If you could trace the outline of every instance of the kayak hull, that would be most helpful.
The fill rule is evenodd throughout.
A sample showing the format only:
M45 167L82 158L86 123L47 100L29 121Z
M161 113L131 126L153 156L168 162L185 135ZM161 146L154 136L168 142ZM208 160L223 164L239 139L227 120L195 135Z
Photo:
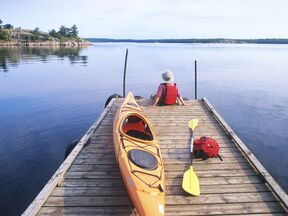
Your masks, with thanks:
M138 215L156 215L164 215L165 211L165 180L163 162L158 142L155 136L154 129L143 111L137 103L132 93L129 93L115 115L113 126L113 135L115 155L125 186Z

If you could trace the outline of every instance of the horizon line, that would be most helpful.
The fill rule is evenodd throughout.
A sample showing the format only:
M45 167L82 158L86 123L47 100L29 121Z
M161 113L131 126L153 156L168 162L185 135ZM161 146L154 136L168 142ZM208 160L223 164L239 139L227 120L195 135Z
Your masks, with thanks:
M103 37L83 37L81 38L88 39L101 39L118 40L216 40L214 39L223 40L269 40L288 40L288 38L281 38L271 37L253 38L232 38L218 37L200 38L121 38Z

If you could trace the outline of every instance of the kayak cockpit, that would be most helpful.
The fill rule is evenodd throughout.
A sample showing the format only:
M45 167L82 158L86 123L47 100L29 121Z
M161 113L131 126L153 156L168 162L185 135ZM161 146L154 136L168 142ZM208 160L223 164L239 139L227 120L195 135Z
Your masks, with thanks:
M122 131L127 135L131 137L145 141L153 141L154 138L152 133L147 122L144 119L137 115L133 114L131 114L125 118L121 127Z

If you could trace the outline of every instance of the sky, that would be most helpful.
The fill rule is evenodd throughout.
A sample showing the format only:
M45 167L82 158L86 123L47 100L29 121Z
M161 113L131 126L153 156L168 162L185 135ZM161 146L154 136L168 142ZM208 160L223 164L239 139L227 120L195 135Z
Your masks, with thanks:
M47 1L41 0L0 0L0 19L5 23L9 23L16 27L20 26L24 29L33 29L38 26L42 31L48 31L52 29L58 30L61 25L71 27L74 23L78 28L80 37L114 38L121 39L126 38L139 39L158 38L158 39L181 38L288 38L288 0L80 0L51 0Z

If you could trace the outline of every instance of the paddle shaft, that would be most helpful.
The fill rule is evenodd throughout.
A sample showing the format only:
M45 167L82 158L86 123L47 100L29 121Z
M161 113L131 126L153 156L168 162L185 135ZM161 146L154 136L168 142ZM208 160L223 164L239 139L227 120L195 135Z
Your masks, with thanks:
M189 150L190 156L190 165L188 170L186 171L185 172L183 176L182 187L186 192L195 196L199 196L200 194L200 187L198 178L195 172L192 164L193 160L193 134L194 130L198 125L198 119L191 119L188 124L189 128L191 128L191 135L190 152Z
M193 139L194 141L193 136L193 131L191 128L191 135L190 150L190 167L192 165L193 161Z

